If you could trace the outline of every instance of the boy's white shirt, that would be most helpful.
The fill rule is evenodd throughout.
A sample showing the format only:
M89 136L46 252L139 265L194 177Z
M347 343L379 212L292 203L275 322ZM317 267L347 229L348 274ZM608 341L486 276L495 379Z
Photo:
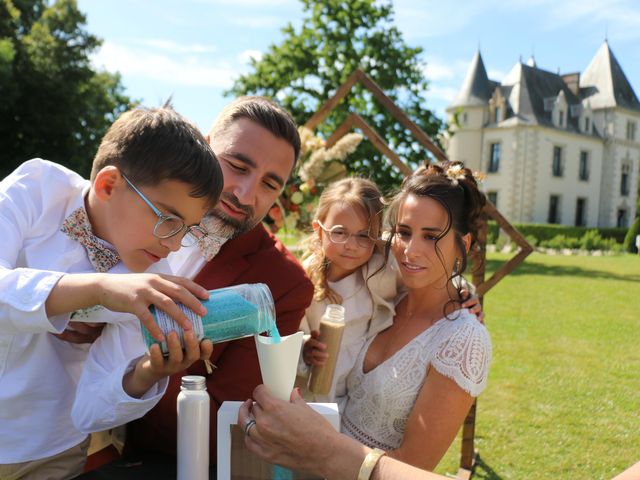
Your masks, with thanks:
M24 462L54 455L80 443L87 435L74 428L71 413L80 372L87 357L86 369L74 411L83 430L97 430L123 423L143 415L160 399L168 383L166 379L156 385L141 399L130 398L122 389L122 376L146 350L139 328L137 318L131 315L99 310L83 321L108 322L99 340L92 346L71 344L54 337L51 332L63 332L70 318L69 314L46 318L45 302L54 286L65 273L85 273L94 271L83 246L60 231L64 219L82 205L91 183L71 171L52 162L36 159L25 163L0 182L0 227L3 237L0 253L0 464ZM109 273L129 273L123 264L119 262ZM164 261L164 266L156 265L157 271L169 271Z
M358 354L368 339L390 326L395 312L394 300L400 288L398 269L394 258L390 255L386 265L382 253L375 252L367 263L350 275L337 282L330 282L330 286L343 298L342 304L345 308L345 327L335 369L333 382L330 392L326 395L315 395L308 391L300 377L309 376L310 369L300 357L298 369L299 379L297 383L301 388L304 398L309 401L322 402L337 402L341 412L346 396L346 378L353 367ZM318 330L321 318L329 302L325 299L319 302L314 300L306 311L300 327L307 335L312 330Z
M170 254L167 258L170 267L174 274L188 278L193 279L207 263L200 249L197 245L186 247L182 247L177 251Z

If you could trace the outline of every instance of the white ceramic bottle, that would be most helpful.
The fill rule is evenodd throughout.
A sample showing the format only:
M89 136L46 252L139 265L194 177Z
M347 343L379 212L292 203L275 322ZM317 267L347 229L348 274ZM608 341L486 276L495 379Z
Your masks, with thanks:
M205 480L209 478L209 431L210 399L206 389L205 377L200 376L183 376L181 380L181 390L177 398L177 480Z

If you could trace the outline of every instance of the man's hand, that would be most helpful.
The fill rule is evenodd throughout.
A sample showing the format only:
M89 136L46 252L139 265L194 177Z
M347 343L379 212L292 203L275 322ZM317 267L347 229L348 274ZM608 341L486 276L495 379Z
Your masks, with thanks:
M477 318L480 323L484 324L484 318L485 316L482 305L479 299L476 295L472 295L468 290L462 288L461 292L461 296L463 300L461 307L468 309L471 313L475 314Z
M329 356L326 352L327 345L317 340L320 334L318 330L311 330L311 337L304 343L303 350L303 360L307 365L320 366L325 364Z
M103 323L93 323L77 322L71 321L63 332L59 334L52 334L62 340L70 343L81 344L92 344L101 334L105 324Z
M137 363L134 370L125 375L123 382L123 388L128 395L135 398L139 398L161 379L187 369L196 361L209 359L213 351L213 345L209 339L198 342L193 331L186 331L184 335L185 350L182 350L177 332L169 332L167 339L169 354L167 358L163 357L159 345L155 344L151 346L149 353L141 358Z

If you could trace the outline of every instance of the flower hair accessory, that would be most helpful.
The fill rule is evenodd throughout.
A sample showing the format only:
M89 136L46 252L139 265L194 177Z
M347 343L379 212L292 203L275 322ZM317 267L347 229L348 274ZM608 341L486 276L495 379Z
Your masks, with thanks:
M445 175L451 179L455 185L458 180L462 180L466 178L466 174L464 166L460 163L455 163L448 168L445 172ZM481 183L486 176L483 172L475 171L471 173L477 184L478 183Z
M455 182L458 180L464 179L466 175L465 174L462 164L454 164L445 171L445 175L451 179Z

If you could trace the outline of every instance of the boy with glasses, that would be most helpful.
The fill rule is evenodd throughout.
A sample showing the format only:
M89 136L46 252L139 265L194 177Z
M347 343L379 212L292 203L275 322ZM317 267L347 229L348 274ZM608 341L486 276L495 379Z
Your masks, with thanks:
M263 97L250 96L238 98L225 107L214 122L207 137L224 173L224 187L219 202L202 221L211 236L195 248L185 248L169 257L172 268L181 275L191 278L208 289L212 289L245 283L264 283L268 285L274 298L278 331L283 335L289 335L297 331L304 313L312 298L313 286L295 258L280 241L264 228L262 221L281 193L296 163L300 148L300 140L296 125L290 114L273 102ZM183 372L172 376L166 393L156 406L140 420L129 423L124 453L128 460L173 461L176 454L176 397L180 389L180 375L204 375L211 400L210 427L210 463L216 463L216 439L217 409L226 400L246 400L261 381L261 377L254 338L217 343L209 360L217 367L208 372L204 362L197 362Z
M4 236L0 253L0 478L70 478L82 472L89 438L73 426L87 420L111 427L143 415L165 391L168 376L189 366L199 358L209 358L213 349L210 342L199 344L192 331L185 333L184 351L174 331L163 337L148 308L151 304L165 311L189 331L192 325L174 302L204 313L198 298L208 298L206 290L187 279L171 276L165 257L182 246L204 241L208 233L199 226L202 216L217 203L222 187L222 171L212 150L197 129L170 108L136 109L122 115L106 133L95 157L90 182L62 166L39 159L28 161L0 182L0 229ZM62 332L71 320L106 323L104 332L90 348L65 342L51 334ZM156 344L147 352L139 330L141 321L156 339L167 341L170 355L164 359ZM77 392L85 405L77 403L72 422L72 407L80 374L85 365L97 382L81 382Z

